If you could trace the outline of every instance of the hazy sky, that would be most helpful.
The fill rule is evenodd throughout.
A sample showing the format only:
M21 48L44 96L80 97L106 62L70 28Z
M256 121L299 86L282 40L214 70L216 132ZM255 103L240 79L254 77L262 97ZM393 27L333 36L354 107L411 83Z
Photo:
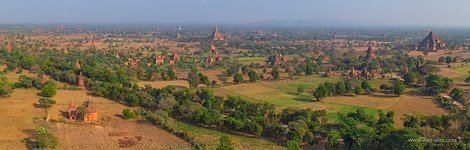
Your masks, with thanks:
M1 2L0 15L0 23L47 23L66 22L89 23L127 23L131 22L148 23L254 23L266 20L322 20L348 22L361 22L373 24L406 25L449 25L470 26L470 0L6 0Z

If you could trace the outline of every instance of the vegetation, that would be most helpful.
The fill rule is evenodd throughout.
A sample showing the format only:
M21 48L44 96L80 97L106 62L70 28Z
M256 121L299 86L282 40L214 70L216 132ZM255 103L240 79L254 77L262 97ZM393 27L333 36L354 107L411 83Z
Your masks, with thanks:
M37 128L36 135L34 138L35 140L35 148L40 149L54 149L57 147L58 143L58 139L52 134L46 131L47 130L43 127L42 127L38 129Z
M42 96L50 98L56 95L57 91L54 85L50 83L49 83L45 85L41 88L41 94Z
M122 114L124 119L132 119L136 117L136 113L128 108L124 108L126 109L123 109Z
M233 145L229 136L228 135L224 135L220 137L218 146L217 146L216 150L233 150L235 149Z
M7 97L13 92L12 87L8 84L7 80L8 79L2 76L0 76L0 97L4 97L3 98Z

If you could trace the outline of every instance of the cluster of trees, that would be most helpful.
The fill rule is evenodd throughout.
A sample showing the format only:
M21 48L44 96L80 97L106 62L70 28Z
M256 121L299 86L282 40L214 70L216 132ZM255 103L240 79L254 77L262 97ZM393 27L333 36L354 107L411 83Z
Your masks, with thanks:
M214 80L211 82L210 83L209 78L201 73L198 72L197 68L193 66L188 74L188 78L187 80L189 84L189 86L193 88L198 86L199 84L203 84L207 86L214 86L218 83Z
M316 99L316 100L320 100L328 96L343 95L349 95L347 94L353 93L357 95L364 93L368 94L372 93L378 90L374 89L371 84L368 80L361 80L363 81L352 79L345 79L347 80L340 81L335 84L334 83L326 82L321 84L314 90L313 95ZM406 88L403 82L399 81L394 81L392 86L385 84L380 85L380 90L390 92L398 96L403 95L405 88Z
M293 76L306 75L318 74L322 69L321 65L324 57L321 55L322 56L314 57L306 57L304 61L300 61L300 58L296 57L293 57L295 58L285 61L281 67L281 68L285 70L285 72L289 74L289 76Z
M459 58L458 57L454 57L448 56L447 57L441 56L440 58L439 56L438 62L440 63L444 63L444 62L448 64L452 63L456 63L457 62Z
M426 92L431 95L437 95L441 93L451 89L453 86L453 80L449 78L434 74L431 74L426 77L425 93Z

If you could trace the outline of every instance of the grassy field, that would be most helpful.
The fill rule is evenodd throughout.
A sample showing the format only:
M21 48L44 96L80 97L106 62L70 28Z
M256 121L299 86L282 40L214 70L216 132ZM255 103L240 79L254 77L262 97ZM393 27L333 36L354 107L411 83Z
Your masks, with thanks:
M198 141L204 144L206 149L215 149L217 146L219 137L226 133L213 129L209 129L197 126L187 123L174 120L169 120L169 124L177 130L186 131L190 136L194 138ZM231 133L233 134L228 134L231 138L235 146L235 149L271 149L269 150L285 149L285 148L277 145L267 140L256 137L252 137L235 133Z
M170 86L183 87L189 87L188 81L184 80L175 80L171 81L141 81L138 83L140 87L141 86L150 85L155 88L161 88L172 85Z
M46 123L51 131L59 138L59 145L58 149L119 149L119 140L126 137L131 138L140 137L141 141L129 148L136 149L190 149L190 145L184 141L160 128L146 124L134 121L123 121L120 116L121 112L126 106L111 100L100 97L90 96L88 92L83 90L58 90L56 95L52 99L56 100L56 104L47 109L51 119L56 120L64 120L64 114L70 102L74 101L76 105L80 105L90 97L93 103L93 106L98 110L99 123L89 124L76 122L66 123ZM11 96L0 100L0 111L3 115L0 116L0 133L0 149L26 149L27 145L22 140L30 137L32 132L37 128L42 125L40 120L46 115L46 109L37 107L34 104L38 102L40 96L38 96L39 90L33 89L15 89ZM16 73L11 72L6 76L10 82L16 81L18 76ZM120 136L108 136L115 131L123 134Z
M461 74L458 75L460 76L458 76L451 78L457 81L465 81L465 79L469 76L470 66L466 65L468 66L462 66L451 69L453 70Z
M305 86L309 89L313 89L320 84L326 81L338 81L340 77L324 78L319 75L314 75L312 76L308 76L295 80L285 80L273 82L268 82L248 83L229 86L218 88L213 89L217 94L226 95L239 96L245 99L256 102L268 102L273 104L278 107L283 108L289 107L290 105L294 105L299 104L306 101L311 101L313 97L307 95L301 94L297 94L296 90L298 86Z
M225 95L239 96L247 100L254 102L265 102L270 103L276 106L277 111L287 108L297 108L319 110L323 109L327 111L328 120L335 121L337 118L337 112L342 112L346 113L354 111L359 108L365 109L367 113L372 114L380 109L388 111L395 111L395 125L402 126L402 122L400 118L405 114L411 114L416 112L420 112L426 114L442 114L446 112L437 105L432 97L419 94L416 89L408 89L406 96L397 97L392 95L377 93L370 95L348 96L340 96L328 97L321 101L312 101L315 99L311 95L312 90L316 88L320 84L326 81L334 83L341 79L338 77L325 78L320 75L313 75L311 76L305 76L295 80L287 80L272 82L267 82L249 83L222 87L213 89L216 94ZM380 84L389 83L392 81L384 79L375 79L370 81L373 87L378 89ZM296 90L298 86L306 86L307 91L300 94ZM408 106L414 106L411 108Z
M268 58L264 57L239 57L241 58L237 58L235 59L242 63L247 63L256 62L254 63L259 62L263 62Z

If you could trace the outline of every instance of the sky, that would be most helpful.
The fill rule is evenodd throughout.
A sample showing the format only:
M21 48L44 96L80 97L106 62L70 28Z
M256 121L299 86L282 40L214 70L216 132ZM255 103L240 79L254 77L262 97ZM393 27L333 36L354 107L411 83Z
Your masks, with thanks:
M470 26L470 0L1 0L0 24L17 23L55 23L59 22L82 23L224 23L247 24L265 21L278 20L294 21L301 20L331 21L349 24L403 25L415 25L464 26Z

